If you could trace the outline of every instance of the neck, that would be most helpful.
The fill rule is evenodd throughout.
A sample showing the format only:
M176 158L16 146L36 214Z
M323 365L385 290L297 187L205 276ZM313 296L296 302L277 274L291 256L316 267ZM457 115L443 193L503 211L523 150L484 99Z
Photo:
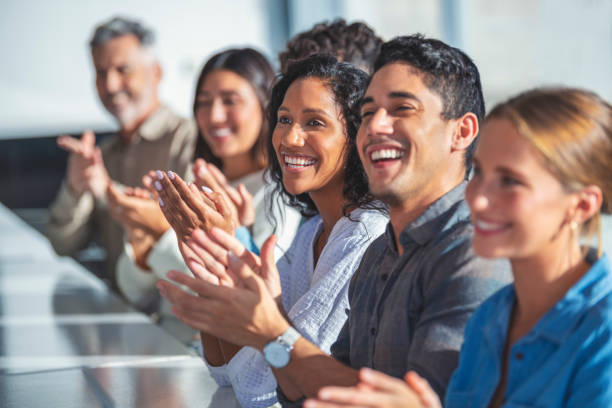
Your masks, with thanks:
M569 289L588 271L589 266L584 260L577 238L570 241L571 237L566 232L555 239L539 252L529 257L518 259L511 259L517 301L516 314L516 320L519 324L531 327L566 294ZM561 242L571 242L570 246L561 244Z
M441 197L459 185L463 181L462 177L459 181L455 180L455 184L449 185L444 188L440 189L436 192L423 193L410 196L406 199L400 202L390 206L389 211L390 221L393 228L396 247L400 255L403 251L399 239L400 234L406 227L420 216L435 202Z
M159 108L160 104L158 99L156 99L149 108L144 111L143 114L136 119L128 123L121 124L119 132L121 139L128 143L132 141L137 130L142 124L153 112Z
M312 199L323 221L323 230L319 239L324 239L323 244L325 244L330 233L336 223L343 215L343 207L347 204L342 195L343 187L343 183L328 188L309 193L310 198ZM338 202L338 197L342 197L341 202Z
M237 180L247 175L257 171L261 168L251 156L250 152L246 152L235 156L224 158L222 160L223 168L223 172L229 181Z

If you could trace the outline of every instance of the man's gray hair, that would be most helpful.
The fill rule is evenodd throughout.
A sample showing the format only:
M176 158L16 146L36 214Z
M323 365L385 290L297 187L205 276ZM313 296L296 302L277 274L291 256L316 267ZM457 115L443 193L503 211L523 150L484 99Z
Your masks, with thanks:
M125 35L136 35L142 47L152 47L154 43L155 38L153 31L141 24L140 22L122 17L117 16L97 27L89 44L91 49L104 44L113 39Z

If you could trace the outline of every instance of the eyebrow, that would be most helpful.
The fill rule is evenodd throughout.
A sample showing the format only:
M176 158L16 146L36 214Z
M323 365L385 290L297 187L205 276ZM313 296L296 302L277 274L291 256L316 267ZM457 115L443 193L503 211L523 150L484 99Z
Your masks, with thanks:
M241 95L238 91L232 90L222 90L219 92L222 97L232 96L234 95L241 96ZM207 91L202 91L197 93L196 97L204 96L208 97L211 93Z
M302 110L302 113L314 113L321 114L328 117L332 117L325 110L314 108L306 108ZM278 111L283 111L290 112L290 110L286 107L282 106L278 108Z
M388 94L388 97L394 99L411 99L419 103L420 105L421 101L415 94L414 94L410 92L400 91L393 91ZM374 98L369 96L367 96L362 99L360 104L360 108L364 106L363 105L374 102Z

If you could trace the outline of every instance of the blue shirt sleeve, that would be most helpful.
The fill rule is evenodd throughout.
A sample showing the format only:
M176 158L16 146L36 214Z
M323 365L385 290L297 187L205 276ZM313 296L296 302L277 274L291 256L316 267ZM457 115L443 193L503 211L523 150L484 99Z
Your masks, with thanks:
M235 237L244 245L246 249L255 254L258 255L260 254L259 249L255 243L247 227L242 226L237 228L235 233Z

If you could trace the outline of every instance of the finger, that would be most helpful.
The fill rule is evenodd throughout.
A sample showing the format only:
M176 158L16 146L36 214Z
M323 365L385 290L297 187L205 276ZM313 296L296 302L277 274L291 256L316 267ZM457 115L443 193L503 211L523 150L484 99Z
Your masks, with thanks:
M200 186L207 186L213 190L217 191L221 190L221 187L209 171L205 164L197 167L197 169L194 175L196 183Z
M86 129L82 134L81 138L81 142L86 146L90 148L92 148L95 144L96 139L93 131L89 129Z
M190 240L192 244L196 247L196 253L199 254L202 252L206 252L225 267L227 264L227 255L228 251L226 248L215 241L212 240L208 234L203 231L198 229L194 231L192 235Z
M205 298L210 301L207 303L208 307L212 307L211 301L215 299L224 299L228 297L227 288L194 278L182 273L172 274L170 270L168 277L175 282L185 286L200 296L196 299ZM189 310L196 307L200 303L193 300L193 296L166 281L160 280L158 285L167 290L167 294L175 300L171 303L177 303L181 308ZM192 296L190 298L184 296L186 295ZM176 291L180 290L182 294Z
M192 222L197 216L183 200L166 174L160 171L155 171L156 178L153 183L158 194L160 207L164 215L181 240L187 240L192 231L197 226Z
M243 185L242 183L238 185L238 187L237 191L240 195L242 203L242 207L248 205L252 207L253 197L244 184Z
M373 405L372 402L371 393L367 391L361 391L355 387L344 387L328 386L320 389L317 395L321 402L332 402L344 407L373 407L378 406L382 407L385 405Z
M215 322L212 317L205 313L201 313L187 312L176 306L172 306L171 312L183 323L197 331L200 331L206 333L213 334L212 330L214 329Z
M96 164L104 166L103 158L101 150L99 147L95 147L92 151L92 152L91 156L94 164Z
M245 287L257 293L269 293L264 281L258 275L244 260L240 258L230 251L228 254L228 269L236 278L236 284L240 287Z
M234 236L219 228L214 228L210 229L209 235L212 240L222 247L228 251L230 251L240 258L246 250L246 249L242 243Z
M207 169L215 180L219 185L228 185L227 179L224 174L220 171L218 167L211 163L206 163L206 167Z
M233 218L233 213L228 203L223 195L217 192L209 192L204 190L205 194L214 204L216 209L221 216L226 220Z
M62 135L57 138L57 145L64 150L69 151L67 152L78 154L78 155L82 154L81 143L79 140L67 135Z
M186 263L190 271L198 278L215 285L219 285L220 281L218 277L214 274L209 271L203 264L193 258L188 258Z
M190 239L187 244L192 251L194 252L195 256L189 257L187 259L187 264L190 265L190 262L196 262L201 264L208 272L213 274L224 284L233 284L234 280L232 275L227 272L227 251L223 250L223 258L221 262L216 259L211 253L201 246L196 243L194 239Z
M209 216L211 211L210 207L199 200L200 196L199 190L197 194L192 191L180 177L173 172L168 172L164 178L170 181L172 185L179 195L181 200L197 215L204 225Z
M272 234L263 244L260 252L260 256L262 261L262 265L269 267L275 265L274 254L274 249L276 245L277 239L276 235Z
M403 381L374 370L367 368L362 368L359 372L359 377L361 381L379 390L401 392L405 392L406 385Z
M314 399L307 399L302 406L305 408L359 408L358 406L345 404L346 403L331 402Z
M111 206L115 206L119 204L120 199L119 195L121 194L113 183L109 183L107 187L107 198L111 205Z
M204 191L199 188L198 188L197 184L193 183L189 183L188 187L197 198L204 202L205 205L212 209L216 211L216 207L214 203L207 197Z
M404 377L407 384L418 396L425 405L429 407L440 407L441 403L439 398L436 392L432 389L427 380L421 377L414 371L410 371Z

